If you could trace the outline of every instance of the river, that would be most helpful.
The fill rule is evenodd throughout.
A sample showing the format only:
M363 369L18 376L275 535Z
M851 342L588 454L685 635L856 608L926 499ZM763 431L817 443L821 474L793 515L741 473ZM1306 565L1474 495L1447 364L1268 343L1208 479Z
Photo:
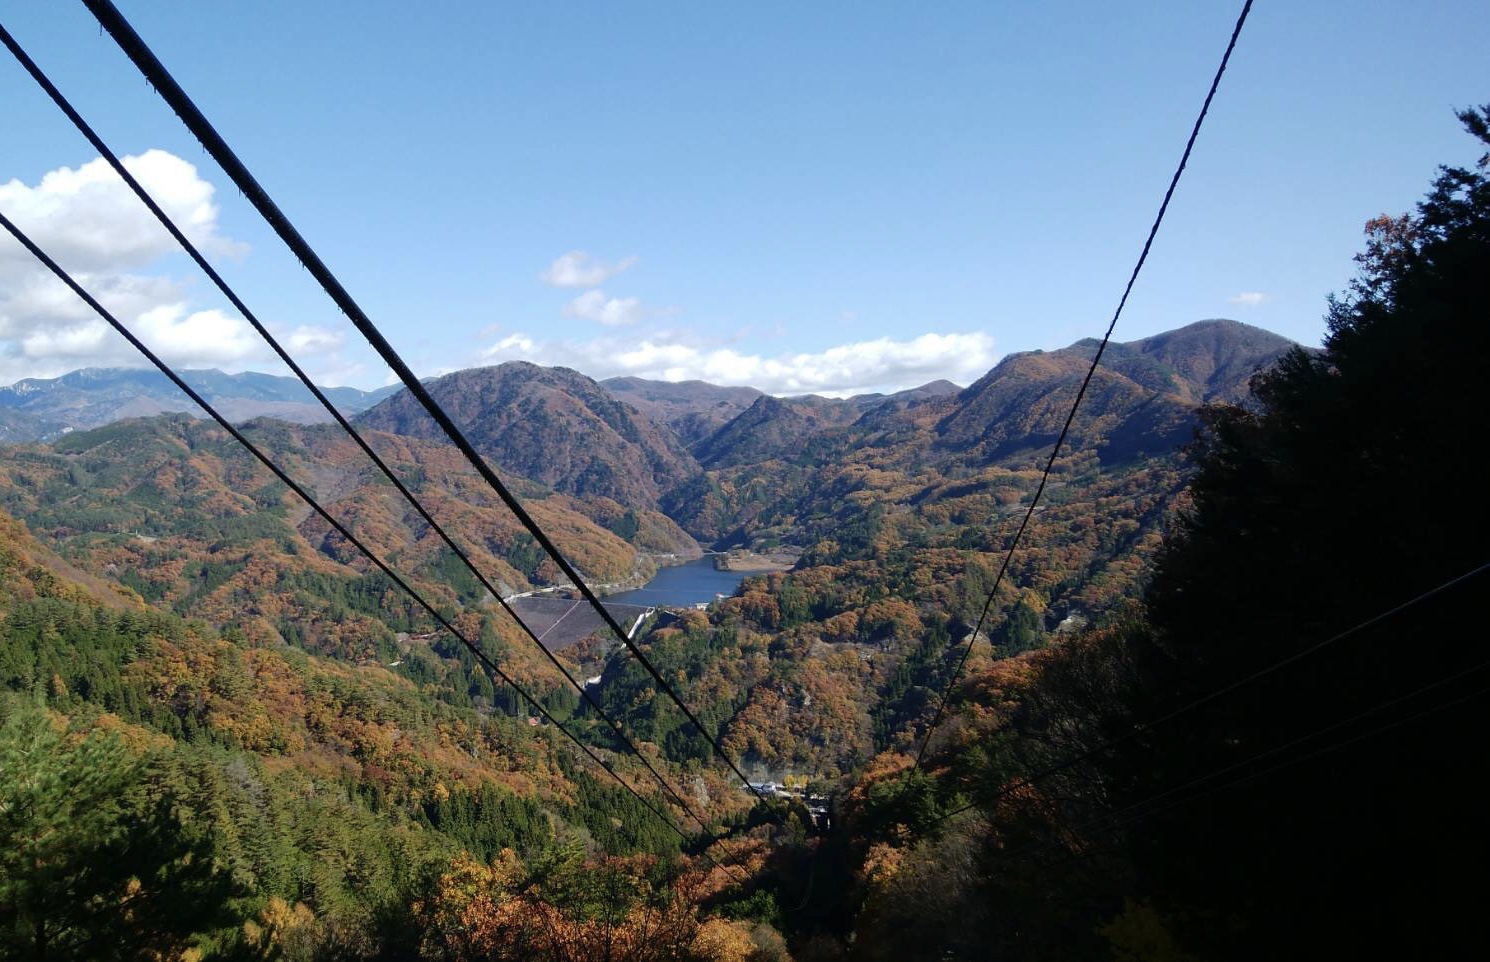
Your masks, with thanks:
M606 596L607 602L652 606L663 605L683 607L715 600L718 594L731 595L748 573L715 570L711 555L682 565L660 568L654 578L640 588Z

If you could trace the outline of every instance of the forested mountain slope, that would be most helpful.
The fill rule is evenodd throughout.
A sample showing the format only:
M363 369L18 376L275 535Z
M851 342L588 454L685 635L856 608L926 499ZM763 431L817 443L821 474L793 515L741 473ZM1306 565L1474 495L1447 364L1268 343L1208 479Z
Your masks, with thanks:
M695 732L624 649L612 646L594 693L612 716L721 814L740 808L745 797L711 761L711 738L760 779L796 775L829 786L911 739L962 645L976 644L975 665L1012 664L1134 600L1186 475L1176 447L1194 429L1196 399L1229 396L1280 347L1275 338L1230 322L1210 322L1112 350L1117 367L1099 373L1073 447L1061 460L998 605L1005 613L976 640L968 637L1004 546L1037 481L1041 439L1075 387L1091 346L1011 358L965 391L938 384L884 398L754 398L689 449L674 430L574 372L516 364L447 376L431 386L509 478L538 521L594 584L620 584L647 576L657 555L697 552L690 534L718 544L797 547L796 570L747 580L736 598L656 623L637 640L708 727ZM499 788L588 827L583 800L572 817L545 800L601 790L562 758L522 754L498 775L471 774L416 732L444 713L500 727L531 709L476 669L473 659L358 558L213 424L168 414L73 433L51 444L10 447L0 465L0 504L116 599L202 620L165 649L128 641L84 682L49 682L33 665L12 686L104 709L179 741L206 738L268 758L302 778L339 778L422 832L431 791L489 793L461 819L486 820L518 803L489 795ZM338 429L259 419L247 433L401 570L586 738L614 751L611 736ZM360 416L371 441L504 590L551 583L558 572L402 393ZM345 735L333 751L284 704L314 699L255 688L290 671L279 662L328 677L369 678L406 701L392 727L357 730L392 747L389 755L368 754ZM185 665L177 675L211 679L243 662L250 682L213 714L211 696L191 687L136 689L128 679L162 672L157 656ZM719 413L747 396L695 384L678 396L633 383L663 417L698 428L698 402ZM473 863L445 862L445 869L501 886L533 864L494 865L495 841ZM321 705L356 718L371 695L339 681ZM283 898L335 916L303 888ZM414 775L414 759L427 753L439 774Z
M802 457L807 452L802 445L812 436L851 423L860 413L848 402L819 398L780 398L762 395L751 406L694 447L695 456L706 469L715 470L746 464L757 464L774 459Z
M1106 463L1122 463L1147 454L1164 455L1186 441L1195 423L1193 410L1205 401L1234 399L1244 395L1249 378L1276 360L1292 345L1286 339L1233 321L1214 320L1201 322L1144 340L1110 345L1092 382L1069 440L1076 447L1097 450ZM956 460L1004 460L1029 450L1047 449L1053 442L1096 347L1096 342L1084 341L1058 351L1020 354L1007 358L959 396L957 406L936 425L937 445L957 454Z
M694 534L720 544L795 545L805 552L795 572L748 583L741 597L674 628L685 685L743 763L765 772L843 773L888 743L935 683L937 651L965 636L992 569L1037 478L1037 451L1090 357L1090 344L1015 357L960 393L937 385L887 398L779 399L763 395L695 448L705 468L661 425L574 372L516 364L452 375L434 385L490 452L525 463L559 488L597 486L632 500L564 495L513 479L537 519L594 584L633 584L653 571L652 556L697 551L687 533L647 504L658 491L663 508ZM355 660L399 661L433 625L212 425L178 416L121 422L41 447L12 448L0 470L0 506L25 520L83 570L128 586L144 598L266 643L282 642ZM1235 396L1237 381L1268 361L1285 341L1233 322L1215 321L1111 349L1116 369L1099 371L1069 454L1062 458L1015 572L1017 619L992 635L998 650L1008 654L1047 643L1059 627L1095 617L1135 596L1170 503L1185 483L1176 445L1194 429L1193 398ZM264 420L249 432L382 554L453 611L465 611L494 639L503 639L517 675L555 687L516 625L493 611L472 577L337 430ZM494 581L512 591L554 582L559 573L447 444L373 430L370 438ZM497 694L467 663L453 673L416 658L400 669L420 672L448 700L489 704ZM648 682L619 659L599 690L618 714L632 713ZM699 758L698 735L674 734L680 718L660 709L643 736ZM419 434L408 396L400 393L362 417ZM715 398L708 386L691 385L676 398ZM682 649L732 639L705 658Z
M400 657L394 632L421 633L432 628L425 617L216 425L178 415L124 422L70 435L49 446L12 447L0 463L0 508L20 517L81 568L134 589L145 599L263 640L289 639L312 650L355 659ZM247 425L246 432L352 528L360 538L443 603L458 608L480 604L483 592L473 577L339 429L263 420ZM555 581L560 572L449 446L371 432L368 437L495 584L512 592ZM606 500L581 501L519 482L534 515L591 581L634 584L656 570L650 554L696 552L691 539L663 516L643 509L628 511ZM629 516L628 541L610 529Z
M601 386L617 398L630 404L657 421L668 425L690 451L698 443L708 437L751 405L763 393L752 387L723 387L700 381L669 382L649 380L635 377L616 377L600 381Z
M612 396L594 381L566 368L544 368L525 362L510 362L499 366L461 371L430 381L428 390L482 453L503 469L570 495L609 497L629 507L655 508L663 491L698 472L697 464L671 430ZM440 429L407 391L401 391L358 417L358 424L379 430L422 438L444 438Z
M906 483L928 488L996 467L1018 471L1034 466L1050 448L1091 359L1094 345L1083 342L1061 350L1010 355L976 383L958 392L918 390L883 399L859 398L843 401L763 398L694 449L706 472L665 494L662 508L702 542L744 543L757 538L808 544L818 531L804 519L836 514L837 476L847 463L901 475ZM1240 397L1250 376L1270 365L1291 345L1286 339L1233 321L1203 321L1153 338L1111 345L1091 385L1070 439L1072 450L1096 455L1103 466L1114 471L1148 463L1174 463L1179 447L1188 441L1196 425L1195 409L1204 399Z
M703 917L704 902L719 903L724 879L679 853L680 839L596 767L581 765L551 729L431 699L421 685L379 666L358 666L230 636L70 580L66 565L9 519L0 516L0 958L21 960L418 958L464 962L487 957L492 940L522 940L532 954L558 958L628 946L628 958L720 960L721 945L780 947L768 926ZM624 756L610 764L635 779Z

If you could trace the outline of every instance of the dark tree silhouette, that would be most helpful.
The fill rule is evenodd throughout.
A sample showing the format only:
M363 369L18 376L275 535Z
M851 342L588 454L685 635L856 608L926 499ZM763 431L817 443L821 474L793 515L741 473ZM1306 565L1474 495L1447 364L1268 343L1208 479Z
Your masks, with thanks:
M1324 351L1295 350L1254 382L1251 405L1207 407L1194 453L1193 506L1181 516L1159 557L1146 603L1153 628L1132 651L1137 673L1126 708L1132 721L1154 718L1473 568L1490 558L1490 506L1477 463L1485 433L1478 394L1490 356L1490 160L1489 153L1473 168L1443 168L1415 215L1371 220L1357 280L1330 305ZM1232 773L1259 777L1134 827L1130 840L1147 884L1167 897L1175 918L1190 916L1183 940L1207 957L1255 958L1307 948L1330 956L1414 954L1469 933L1482 889L1460 881L1482 864L1486 838L1475 786L1484 782L1488 670L1480 670L1483 580L1460 587L1216 700L1126 746L1108 763L1117 808L1331 726L1331 733L1268 758L1298 763L1264 776L1258 763ZM1490 148L1490 107L1459 115L1468 130ZM1311 754L1354 737L1360 740L1316 756Z

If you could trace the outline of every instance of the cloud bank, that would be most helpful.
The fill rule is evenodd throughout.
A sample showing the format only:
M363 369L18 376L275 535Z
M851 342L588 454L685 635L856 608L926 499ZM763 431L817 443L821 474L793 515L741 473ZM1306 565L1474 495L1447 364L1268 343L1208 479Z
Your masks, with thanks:
M815 352L785 353L774 356L747 353L728 346L701 345L663 336L632 340L604 337L587 340L537 340L520 332L498 340L481 353L481 362L491 365L514 359L570 367L597 379L623 375L670 381L698 379L721 385L749 385L776 395L811 394L838 396L902 390L940 378L966 384L986 372L996 362L993 339L985 333L927 333L906 341L886 337L843 344Z
M1249 307L1256 307L1271 299L1271 295L1261 292L1242 292L1233 296L1228 299L1229 303Z
M182 367L238 366L272 357L247 322L223 311L192 304L182 283L147 272L164 256L177 252L177 244L101 157L75 168L62 167L47 173L33 186L14 179L0 185L0 210L166 361ZM55 376L80 367L142 366L147 362L6 232L0 234L0 384L24 378ZM122 158L124 164L196 246L209 256L241 256L248 248L220 232L213 188L190 163L160 149ZM287 333L287 344L293 350L326 351L339 347L340 336L322 328L303 326Z

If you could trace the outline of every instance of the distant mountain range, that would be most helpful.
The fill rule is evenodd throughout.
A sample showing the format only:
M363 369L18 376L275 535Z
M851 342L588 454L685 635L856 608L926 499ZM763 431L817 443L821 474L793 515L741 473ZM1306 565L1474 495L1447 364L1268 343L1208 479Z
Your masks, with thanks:
M698 381L671 383L629 377L597 382L568 368L544 368L524 361L461 371L428 381L430 391L485 455L504 471L562 494L611 500L630 509L663 510L699 540L711 543L743 524L747 532L771 500L803 498L807 472L872 448L878 468L959 474L996 464L1018 469L1053 441L1097 344L1089 339L1059 350L1012 354L966 389L942 380L891 395L778 398L749 387L722 387ZM1093 450L1105 465L1170 453L1190 437L1198 404L1241 397L1251 376L1282 355L1293 343L1263 330L1228 320L1207 320L1142 340L1109 345L1070 437L1074 449ZM190 402L157 372L90 368L50 380L30 379L0 390L0 442L41 440L127 418L191 410ZM265 416L307 424L329 420L301 384L289 378L253 373L229 375L216 370L184 372L188 381L236 421ZM406 390L333 388L327 394L364 428L433 440L440 430ZM775 512L796 517L782 502Z
M195 405L158 371L111 368L87 368L52 379L26 379L0 389L0 442L14 443L55 438L68 431L96 427L131 417L145 417L174 411L198 415ZM327 422L332 420L307 389L295 378L251 372L232 374L212 369L181 371L184 380L236 422L263 416L304 424ZM395 392L395 386L368 392L348 387L322 388L345 415L362 411Z
M806 535L801 519L830 514L825 476L848 462L930 478L964 476L994 465L1022 471L1050 448L1097 345L1085 340L1064 349L1013 354L967 389L942 381L899 393L835 399L814 396L778 398L750 388L618 378L599 383L575 371L520 362L458 372L429 382L431 392L498 468L571 496L608 498L628 507L663 511L704 544L739 544L775 526L784 539ZM1118 466L1156 457L1170 459L1192 434L1198 404L1243 397L1249 379L1293 346L1287 339L1234 321L1207 320L1149 338L1109 346L1073 427L1071 450L1094 455L1105 465ZM439 430L406 392L399 392L358 416L359 424L390 433L433 439Z

